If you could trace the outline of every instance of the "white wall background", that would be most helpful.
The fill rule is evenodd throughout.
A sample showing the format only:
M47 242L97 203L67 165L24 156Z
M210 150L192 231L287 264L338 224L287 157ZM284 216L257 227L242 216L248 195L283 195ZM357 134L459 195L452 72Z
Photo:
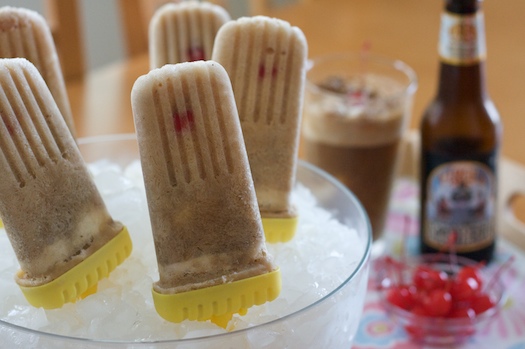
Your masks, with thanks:
M82 0L80 9L82 13L83 26L84 30L88 69L92 69L110 63L123 57L124 55L124 47L121 41L121 27L117 10L117 5L115 0ZM37 11L45 17L45 8L42 0L0 0L0 6L6 6L25 7Z

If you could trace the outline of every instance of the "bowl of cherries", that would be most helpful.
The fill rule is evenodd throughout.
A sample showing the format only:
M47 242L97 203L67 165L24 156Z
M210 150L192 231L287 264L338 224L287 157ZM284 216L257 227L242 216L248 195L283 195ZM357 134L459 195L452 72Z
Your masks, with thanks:
M498 312L505 300L504 288L501 278L504 265L491 272L481 263L454 255L437 253L404 258L401 262L390 257L384 257L377 261L377 266L381 299L389 316L402 327L413 340L430 345L448 345L461 343L481 329Z

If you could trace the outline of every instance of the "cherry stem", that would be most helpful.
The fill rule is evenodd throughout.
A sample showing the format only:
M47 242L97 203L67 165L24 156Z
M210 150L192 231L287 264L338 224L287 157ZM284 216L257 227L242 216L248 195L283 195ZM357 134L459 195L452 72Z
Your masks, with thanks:
M514 262L515 257L516 256L512 255L501 265L498 268L493 274L488 282L483 289L483 291L485 291L490 290L499 278L504 271L509 268L512 263Z
M453 230L449 233L448 241L447 242L449 253L451 265L451 267L458 265L457 254L456 248L457 236L457 232Z
M401 279L401 274L399 266L397 261L395 261L392 257L388 256L385 257L385 262L390 272L388 273L392 275L392 280L397 279L397 285L400 285Z
M401 248L400 255L402 265L407 265L407 251L406 244L408 240L410 221L410 216L408 215L404 215L402 232L402 236L404 243L401 244ZM400 272L401 281L404 285L404 280L403 273Z
M369 40L365 40L363 43L359 52L359 73L357 77L358 81L358 90L353 92L348 95L349 100L351 103L354 98L359 100L360 104L364 102L365 94L364 94L366 82L366 75L368 72L368 63L370 59L371 43Z
M371 48L371 43L369 40L365 40L362 45L360 50L361 74L363 76L367 73L368 69L368 64Z

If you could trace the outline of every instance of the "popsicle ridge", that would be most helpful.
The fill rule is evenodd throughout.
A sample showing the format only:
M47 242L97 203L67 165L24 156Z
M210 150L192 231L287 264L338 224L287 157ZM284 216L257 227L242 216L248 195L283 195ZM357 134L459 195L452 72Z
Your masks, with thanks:
M41 47L37 45L37 32L35 28L32 24L32 20L40 26L45 26L46 24L41 17L35 16L29 10L6 7L0 9L0 46L3 50L3 54L7 57L22 57L28 53L33 59L33 63L38 69L43 67ZM22 40L23 35L27 40Z
M151 68L157 68L169 63L176 63L200 60L209 60L211 57L215 35L219 28L231 18L225 9L217 5L206 2L192 1L186 1L177 4L170 3L162 6L155 13L150 22L149 33Z
M4 66L5 68L0 73L3 87L0 92L0 98L5 108L2 117L6 131L3 135L2 140L4 144L10 141L14 142L11 147L16 148L18 153L24 156L15 156L13 151L7 154L13 173L26 174L32 178L36 177L37 168L45 165L47 158L55 163L59 157L67 158L67 153L61 143L52 137L54 126L40 121L47 121L43 115L50 115L49 107L42 102L41 91L31 83L27 76L28 71L17 66ZM40 114L41 117L30 120L22 115L35 115ZM17 177L21 186L26 182L21 175ZM31 92L23 87L26 83L31 87ZM60 113L56 109L53 113ZM49 94L46 98L52 98ZM22 162L17 164L18 160Z
M25 58L33 63L44 79L55 100L62 115L71 133L75 136L74 124L71 110L56 50L50 29L45 20L41 15L34 11L23 8L5 6L0 9L0 58L15 58L20 57Z
M162 126L157 129L160 145L163 150L166 168L171 185L175 186L181 182L190 183L197 179L203 180L220 176L221 172L230 173L234 171L232 160L231 148L224 122L224 111L221 105L217 91L221 86L209 72L203 72L202 76L191 77L184 76L179 79L168 79L165 83L152 85L152 92L156 113L157 124ZM212 112L217 114L217 118L209 123L202 120L202 115L207 115ZM179 91L196 91L190 96L185 96ZM161 103L161 100L171 101L169 104ZM195 128L195 123L199 123L203 127ZM199 103L205 99L208 103ZM206 79L210 83L205 83Z
M259 206L263 219L284 218L295 219L296 213L291 201L292 186L295 180L295 171L298 149L299 133L306 68L307 45L305 37L299 28L291 26L288 22L279 19L262 16L240 18L225 24L217 32L212 59L223 65L231 78L257 195ZM294 227L296 222L287 226ZM277 226L271 223L266 226Z
M262 122L268 124L276 123L296 122L297 111L302 100L300 97L304 79L306 48L306 42L303 34L297 27L293 27L287 22L278 19L259 16L242 18L225 24L220 30L221 39L217 40L213 58L222 64L228 72L232 81L241 121Z
M29 287L41 285L53 280L84 260L122 230L122 225L110 217L82 159L75 142L48 88L35 66L24 58L0 59L0 172L2 176L0 183L0 210L6 230L22 270L16 280L20 285Z
M222 284L273 271L275 267L267 254L261 222L230 81L223 67L211 60L165 66L151 71L137 80L132 91L132 102L147 194L159 268L160 279L154 286L155 291L162 294L173 294ZM184 127L178 128L173 115L186 115L180 122ZM172 186L173 180L169 180L169 170L174 173L178 185ZM183 168L190 174L190 181L185 180ZM167 162L174 167L165 172ZM190 123L188 115L189 110L192 114ZM158 153L159 149L164 151L161 157Z

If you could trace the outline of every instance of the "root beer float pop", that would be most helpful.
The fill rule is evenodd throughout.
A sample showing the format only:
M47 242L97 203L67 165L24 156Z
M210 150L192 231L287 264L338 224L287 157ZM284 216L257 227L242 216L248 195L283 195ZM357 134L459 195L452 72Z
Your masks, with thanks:
M0 59L0 177L0 214L21 268L15 278L27 299L34 307L57 308L68 302L73 302L86 293L92 292L100 278L106 276L131 253L131 243L127 230L110 216L81 157L79 150L48 88L35 66L23 58Z
M59 61L58 56L50 29L44 18L36 12L31 10L6 6L0 9L0 58L25 58L34 64L44 79L71 133L75 136L75 129L71 110Z
M220 6L206 2L194 1L184 1L186 2L165 4L156 11L150 22L149 31L149 43L150 69L159 68L166 64L171 64L199 60L210 60L214 41L217 32L222 25L230 20L230 16L226 10Z
M132 90L132 103L147 196L160 276L152 289L157 312L165 319L174 322L210 319L225 327L233 313L243 313L248 307L274 299L280 291L280 273L267 253L262 225L230 81L223 67L211 60L168 65L151 71L137 80Z
M241 18L227 23L217 33L212 58L224 66L231 79L237 104L260 210L262 216L267 242L281 242L288 241L294 236L297 222L297 215L291 201L292 188L294 183L298 150L299 130L306 69L307 43L301 30L282 20L261 16Z

